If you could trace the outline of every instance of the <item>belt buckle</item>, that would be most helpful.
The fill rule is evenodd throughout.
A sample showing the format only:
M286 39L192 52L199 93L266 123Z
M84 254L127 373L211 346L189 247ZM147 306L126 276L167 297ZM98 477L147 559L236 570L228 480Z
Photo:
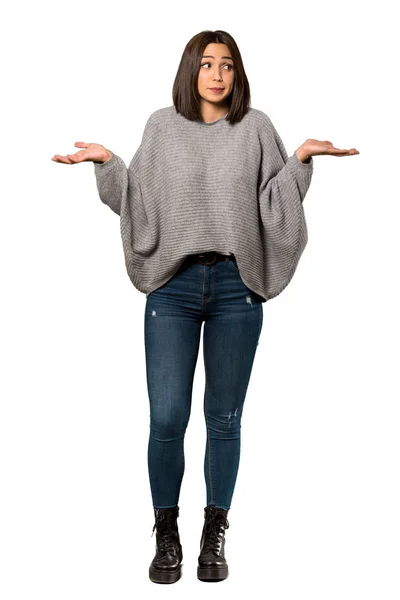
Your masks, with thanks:
M217 252L206 252L208 253L200 254L198 256L200 259L200 263L206 266L209 266L215 263L217 258ZM201 259L201 257L203 257L207 255L213 255L213 260L212 258L211 262L203 262Z

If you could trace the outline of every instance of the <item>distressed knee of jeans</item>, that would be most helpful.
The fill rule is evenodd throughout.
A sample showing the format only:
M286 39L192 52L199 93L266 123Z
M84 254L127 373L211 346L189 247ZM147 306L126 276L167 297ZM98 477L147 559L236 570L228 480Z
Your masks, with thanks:
M234 412L230 411L228 417L227 417L229 424L229 428L231 425L232 419L237 416L238 409L236 408Z
M247 296L246 297L246 302L248 303L252 306L251 296L249 295Z

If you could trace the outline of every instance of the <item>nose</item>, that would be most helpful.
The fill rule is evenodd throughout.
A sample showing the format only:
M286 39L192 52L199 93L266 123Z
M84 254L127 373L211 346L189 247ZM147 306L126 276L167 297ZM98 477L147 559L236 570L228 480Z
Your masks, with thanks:
M213 80L218 80L216 81L222 82L223 79L221 73L217 70L219 69L217 69L213 77Z

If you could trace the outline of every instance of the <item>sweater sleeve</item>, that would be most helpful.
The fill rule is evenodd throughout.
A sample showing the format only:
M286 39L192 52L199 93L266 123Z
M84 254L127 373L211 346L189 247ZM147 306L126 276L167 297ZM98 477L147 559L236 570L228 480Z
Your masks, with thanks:
M282 141L270 120L268 116L259 133L261 142L262 155L259 182L259 207L267 248L267 263L266 268L270 288L275 290L274 295L285 287L293 275L308 240L308 234L303 205L303 201L310 185L313 171L313 157L309 163L302 163L295 153L289 157Z
M102 202L110 207L113 212L120 216L122 196L127 193L128 183L128 171L124 162L118 155L112 153L112 157L104 163L94 163L94 169L96 178L96 182L99 195Z

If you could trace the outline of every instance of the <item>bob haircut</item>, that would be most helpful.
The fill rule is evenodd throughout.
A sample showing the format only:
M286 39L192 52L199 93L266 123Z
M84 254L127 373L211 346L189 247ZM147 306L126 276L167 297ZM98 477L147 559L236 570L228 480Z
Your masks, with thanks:
M226 120L233 124L242 120L250 106L250 86L244 68L240 52L235 41L229 33L221 30L212 31L206 30L195 35L187 44L184 50L173 85L172 97L176 111L189 120L203 122L200 110L200 95L198 91L198 76L204 51L208 44L213 43L226 44L231 53L234 67L234 82L232 92L226 99L230 108Z

